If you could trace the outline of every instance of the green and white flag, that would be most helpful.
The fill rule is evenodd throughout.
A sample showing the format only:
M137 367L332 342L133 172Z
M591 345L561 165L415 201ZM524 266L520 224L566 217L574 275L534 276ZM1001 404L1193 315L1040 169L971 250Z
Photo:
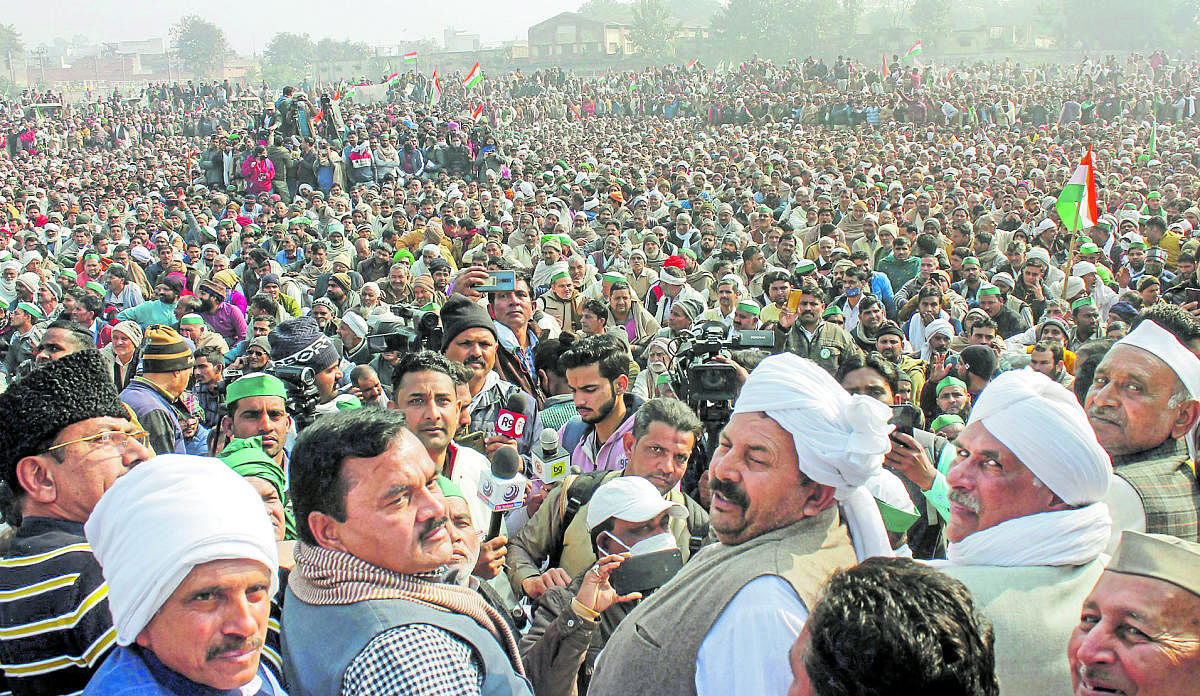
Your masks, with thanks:
M482 79L479 62L476 62L462 82L464 88L469 89L479 84Z
M922 53L923 49L921 40L917 40L902 57L902 60L906 60L912 58L914 58Z

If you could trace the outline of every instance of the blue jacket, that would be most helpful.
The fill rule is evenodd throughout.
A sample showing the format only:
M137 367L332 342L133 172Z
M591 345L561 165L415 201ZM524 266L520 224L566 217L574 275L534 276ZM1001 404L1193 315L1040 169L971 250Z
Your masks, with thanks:
M135 377L120 395L121 399L136 415L143 428L149 433L149 443L157 454L175 453L180 454L187 454L177 407L153 384L140 377Z
M243 693L240 689L222 690L193 682L165 665L151 652L136 646L128 646L115 649L104 662L83 691L83 696L239 696ZM260 663L257 676L261 681L261 687L253 696L288 696L278 683Z

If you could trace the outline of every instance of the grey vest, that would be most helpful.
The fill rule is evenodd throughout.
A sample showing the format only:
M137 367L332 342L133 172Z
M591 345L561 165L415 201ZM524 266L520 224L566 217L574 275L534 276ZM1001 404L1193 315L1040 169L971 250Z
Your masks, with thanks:
M533 696L528 682L515 671L507 654L493 635L467 616L429 608L406 600L371 600L342 605L312 605L299 600L289 588L286 592L281 621L283 660L290 691L294 696L337 696L341 694L344 673L354 659L377 635L393 628L411 624L432 625L451 633L469 646L483 664L484 674L482 693L486 696Z
M1150 533L1165 534L1194 542L1200 541L1200 518L1197 513L1200 506L1200 487L1188 462L1185 439L1169 440L1155 449L1135 455L1141 460L1125 462L1123 458L1113 457L1114 473L1127 481L1140 498L1145 514L1146 531Z
M732 547L720 544L706 546L669 582L644 601L619 624L600 655L588 692L589 696L625 696L636 693L658 696L690 696L695 694L695 666L700 646L714 623L741 588L758 577L776 575L787 580L807 607L813 607L819 592L832 572L856 564L855 553L835 507Z

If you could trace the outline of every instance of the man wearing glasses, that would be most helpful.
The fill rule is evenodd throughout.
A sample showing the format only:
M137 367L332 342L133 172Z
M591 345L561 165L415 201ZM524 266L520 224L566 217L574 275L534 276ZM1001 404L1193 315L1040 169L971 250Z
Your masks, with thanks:
M103 493L127 470L154 455L146 444L147 434L131 421L96 350L70 354L40 366L0 395L0 471L13 496L3 509L5 520L17 531L0 565L0 595L8 599L0 604L0 658L8 688L17 693L66 694L80 692L116 642L105 583L84 536L84 524Z

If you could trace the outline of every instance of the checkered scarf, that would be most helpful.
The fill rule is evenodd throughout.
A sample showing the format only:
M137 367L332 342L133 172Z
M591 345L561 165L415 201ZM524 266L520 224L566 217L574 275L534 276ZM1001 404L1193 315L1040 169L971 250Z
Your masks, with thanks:
M338 605L370 600L402 599L438 610L466 615L493 634L505 649L517 672L525 676L514 635L502 616L475 591L460 586L441 583L419 576L399 573L370 564L350 554L300 542L295 551L296 565L289 578L289 588L300 600L312 605Z

